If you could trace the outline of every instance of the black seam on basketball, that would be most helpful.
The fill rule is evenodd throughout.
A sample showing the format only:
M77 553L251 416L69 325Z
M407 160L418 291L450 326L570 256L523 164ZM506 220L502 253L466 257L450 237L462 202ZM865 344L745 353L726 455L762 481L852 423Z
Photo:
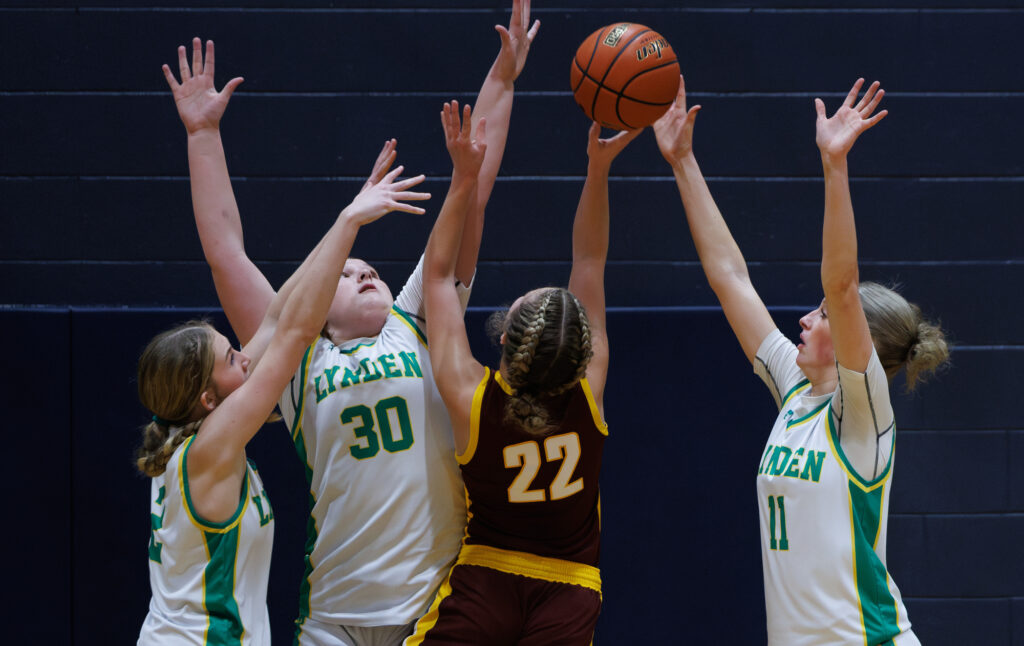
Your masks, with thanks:
M580 70L581 74L581 78L579 83L574 87L572 89L573 95L577 92L583 83L586 79L591 78L587 73L580 65L578 61L574 57L573 64L576 68Z
M596 39L595 38L594 46L591 52L590 57L587 62L586 68L581 67L584 77L588 77L589 69L596 55L596 52L601 40L605 35L604 30L606 28L602 28ZM576 60L574 57L574 61Z
M654 31L648 28L639 32L623 44L621 48L616 54L614 58L610 61L606 67L605 74L598 83L599 87L598 92L595 94L590 111L591 116L595 113L596 105L597 100L600 94L600 88L604 87L604 81L607 77L621 55L625 52L628 45L629 45L642 35ZM617 101L616 103L616 112L617 110Z
M630 129L635 129L635 126L625 120L622 115L620 109L621 100L625 98L633 102L644 105L660 107L661 106L671 105L674 101L662 102L656 103L634 98L625 94L626 89L634 80L647 73L678 63L678 59L674 57L673 61L664 63L655 67L640 72L636 74L624 84L620 92L617 93L618 97L615 102L615 107L616 115L621 123L630 127Z
M657 66L639 72L623 84L621 91L618 93L621 98L627 98L633 101L649 105L667 105L674 102L674 97L672 101L654 103L635 98L626 94L626 91L630 84L634 82L638 78L643 75L678 63L678 59L674 57L673 61L665 62Z

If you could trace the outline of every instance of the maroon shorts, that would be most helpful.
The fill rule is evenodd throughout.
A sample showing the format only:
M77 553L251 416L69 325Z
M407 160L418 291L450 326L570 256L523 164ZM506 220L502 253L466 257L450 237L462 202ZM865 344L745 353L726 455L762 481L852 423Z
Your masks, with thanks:
M438 593L438 599L417 625L415 634L406 640L406 644L442 645L499 645L546 646L553 644L569 646L590 646L601 605L601 594L595 590L579 585L555 582L508 573L481 566L459 564L454 567Z

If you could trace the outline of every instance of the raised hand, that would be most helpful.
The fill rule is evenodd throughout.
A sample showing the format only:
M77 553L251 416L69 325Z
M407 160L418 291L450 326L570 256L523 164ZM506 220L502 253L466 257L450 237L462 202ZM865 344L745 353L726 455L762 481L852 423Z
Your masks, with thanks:
M186 55L186 49L183 45L178 47L178 59L181 82L178 82L167 64L161 66L174 98L179 115L189 134L193 134L204 129L217 129L233 91L244 81L242 77L232 78L219 93L214 86L214 43L209 39L206 44L205 65L201 47L201 41L197 36L193 41L192 64L190 69Z
M360 192L343 213L355 223L360 226L373 222L391 211L401 211L418 214L426 213L423 208L410 205L403 202L430 199L430 193L411 192L407 190L424 181L425 175L395 181L403 170L404 166L398 166L386 174L376 183Z
M441 119L445 137L445 142L453 163L453 175L460 174L474 177L478 174L484 158L487 146L486 141L486 119L482 117L479 121L475 139L471 131L471 108L468 104L463 107L461 122L460 121L458 101L452 101L444 104L441 114Z
M539 29L540 21L536 19L530 27L530 0L513 0L512 14L508 29L500 25L494 26L501 39L501 47L495 67L500 76L509 81L515 81L523 69L531 44Z
M378 183L388 172L397 155L396 150L397 141L393 138L386 141L375 162L372 170L366 181L360 191L361 193L371 188Z
M887 110L882 110L876 114L872 115L885 93L878 81L873 82L858 103L856 99L864 80L860 78L854 84L842 105L831 118L827 118L824 103L819 97L814 100L817 114L816 129L816 143L823 157L830 158L844 157L849 151L860 134L872 127L887 115Z
M670 164L674 164L692 153L692 141L694 125L697 114L702 106L696 105L687 110L685 84L682 74L680 80L676 99L665 114L654 123L653 127L659 149L664 157Z
M609 168L616 156L634 139L642 132L644 128L628 131L622 131L608 139L600 139L601 127L597 122L592 122L588 135L588 141L587 152L590 163Z

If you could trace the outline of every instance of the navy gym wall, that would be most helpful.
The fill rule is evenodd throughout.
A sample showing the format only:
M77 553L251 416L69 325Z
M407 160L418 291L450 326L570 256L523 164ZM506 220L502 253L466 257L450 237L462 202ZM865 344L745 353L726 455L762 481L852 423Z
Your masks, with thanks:
M148 338L171 323L208 314L227 331L193 227L183 131L159 68L195 35L216 40L218 84L245 75L221 126L250 253L275 284L282 282L360 186L385 138L398 138L399 160L413 173L427 173L434 198L426 216L392 214L361 233L354 253L376 264L393 287L399 286L424 246L450 172L437 115L444 100L472 101L499 45L491 25L506 22L511 0L224 2L212 7L126 2L0 2L0 328L8 342L3 390L8 418L1 485L7 492L5 635L11 643L133 644L148 605L148 482L133 473L131 458L145 414L135 398L134 361ZM585 171L586 121L568 92L569 62L578 42L601 25L623 20L650 24L675 45L693 103L701 103L694 146L709 183L781 328L795 338L798 316L818 303L822 195L812 99L820 95L832 111L858 76L882 80L890 116L857 143L850 164L864 278L904 284L904 293L943 323L956 342L952 369L914 395L894 396L900 437L889 533L888 562L924 644L1024 644L1024 482L1013 459L1024 454L1024 421L1015 387L1024 382L1024 311L1016 298L1024 281L1018 206L1024 196L1024 68L1020 66L1024 11L1013 2L951 0L742 2L535 0L533 12L543 25L521 77L502 171L491 200L469 321L478 353L491 352L480 328L488 312L535 285L567 281L571 219ZM764 643L764 618L754 476L774 407L746 363L700 271L671 174L648 132L617 159L611 184L612 242L607 276L612 362L605 405L612 433L602 477L604 607L596 643ZM275 643L288 643L302 561L304 479L282 426L267 427L252 444L278 520L270 599Z

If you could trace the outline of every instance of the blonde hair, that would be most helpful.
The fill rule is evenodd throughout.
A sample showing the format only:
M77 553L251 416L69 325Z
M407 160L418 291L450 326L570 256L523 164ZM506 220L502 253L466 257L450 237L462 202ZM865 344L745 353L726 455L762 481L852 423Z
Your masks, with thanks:
M215 356L213 346L214 328L204 321L190 321L155 336L141 354L138 364L138 390L141 403L154 414L154 419L143 428L143 442L136 455L136 466L143 474L152 477L162 474L172 454L183 441L197 432L203 419L190 420L203 392L211 385Z
M939 325L924 319L919 307L909 302L896 291L873 282L862 282L859 286L859 294L872 339L881 364L890 380L896 376L904 366L907 390L914 390L919 383L923 383L928 375L934 373L949 361L949 348L944 334Z
M582 379L593 353L591 343L589 323L584 309L574 295L564 288L551 288L522 301L518 307L506 316L504 324L505 341L502 352L508 384L515 390L506 405L505 420L519 426L531 434L542 435L552 427L548 412L540 402L541 398L552 397L566 392Z

